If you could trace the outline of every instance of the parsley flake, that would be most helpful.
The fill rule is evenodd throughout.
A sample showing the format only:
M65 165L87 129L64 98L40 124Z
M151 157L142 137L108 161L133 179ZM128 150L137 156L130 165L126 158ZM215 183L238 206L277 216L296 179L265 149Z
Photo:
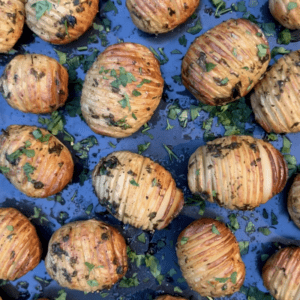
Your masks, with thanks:
M188 242L189 238L187 237L182 237L180 242L182 246L183 245L186 244Z
M134 186L139 187L139 185L133 178L130 180L130 184L132 184Z
M220 235L220 233L216 227L214 223L212 226L212 232L215 234Z
M35 9L36 13L36 19L39 20L47 11L49 12L52 8L52 3L51 3L46 0L41 0L43 1L38 1L30 6Z

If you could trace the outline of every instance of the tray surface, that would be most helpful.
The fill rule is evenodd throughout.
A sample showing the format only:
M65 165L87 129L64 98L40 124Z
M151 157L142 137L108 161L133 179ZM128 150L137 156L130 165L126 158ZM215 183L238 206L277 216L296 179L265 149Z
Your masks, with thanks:
M192 221L201 217L199 205L186 205L179 216L164 230L152 233L144 232L146 243L137 240L142 231L121 223L112 216L100 205L92 187L90 173L101 158L114 151L127 150L138 153L138 145L150 142L149 148L143 153L169 170L184 193L186 202L191 195L187 185L187 163L190 156L199 146L204 145L207 139L225 135L225 127L218 123L221 109L213 108L210 113L206 106L199 112L199 116L192 121L189 109L199 104L180 82L181 60L194 39L216 25L227 19L253 15L265 31L271 48L275 47L278 34L283 28L274 20L269 12L267 0L226 1L228 7L236 3L238 11L229 12L216 19L214 15L214 8L209 0L202 0L194 16L185 23L169 33L156 36L143 33L134 26L125 5L125 0L109 1L100 3L100 11L93 23L99 24L90 29L77 41L65 46L55 46L43 41L32 33L26 26L20 40L15 47L16 52L9 55L0 54L0 74L2 74L5 66L15 55L25 53L41 53L59 59L57 51L65 53L68 62L79 55L79 64L67 65L71 74L70 95L66 106L58 111L65 117L64 129L74 137L75 143L94 135L99 143L91 148L86 159L80 159L69 143L63 140L63 134L57 134L59 138L69 147L76 158L75 174L73 182L59 194L48 199L34 199L26 196L17 190L0 174L0 207L15 207L28 217L36 227L43 244L45 257L48 242L53 232L63 224L78 220L97 218L113 225L121 231L131 249L137 253L154 255L158 260L157 266L164 278L160 285L145 265L137 267L135 262L131 263L126 278L135 276L140 284L134 287L122 288L117 284L109 291L105 290L98 294L87 294L73 290L64 289L67 293L67 299L153 299L157 296L166 293L183 296L188 299L208 299L190 290L182 278L175 251L175 246L178 235ZM78 115L81 84L87 70L97 55L110 45L122 41L139 43L152 48L160 55L162 75L165 81L164 95L160 104L148 124L150 129L143 132L144 127L128 138L118 139L96 135ZM272 299L263 286L261 272L265 259L276 251L280 245L300 244L299 237L300 231L289 218L286 205L287 192L292 182L292 176L283 192L253 211L230 211L207 202L203 216L218 218L230 225L229 214L233 220L235 215L238 222L235 233L237 240L246 246L242 258L246 266L246 277L242 291L224 299L265 299ZM1 282L1 291L5 299L33 299L39 296L55 299L62 288L47 275L43 259L36 269L14 282ZM249 105L249 99L242 99L229 106L231 125L226 130L226 134L238 127L241 134L251 134L258 138L266 138L267 134L254 120L254 116ZM8 125L19 124L46 126L39 123L39 118L50 118L50 115L40 115L26 114L11 108L0 95L1 110L0 115L0 129L5 129ZM300 160L300 133L286 135L292 143L291 154ZM173 129L166 130L168 113L171 105L178 105L183 113L179 119L168 119ZM283 139L282 135L276 135L277 140L272 142L277 149L282 149ZM171 160L162 144L167 145L178 157ZM300 49L300 41L284 47L290 50ZM258 228L269 227L270 235L264 235ZM203 27L199 33L192 35L200 21ZM88 50L80 51L77 48L86 46ZM179 50L177 54L171 54L175 49ZM62 60L65 54L60 54Z

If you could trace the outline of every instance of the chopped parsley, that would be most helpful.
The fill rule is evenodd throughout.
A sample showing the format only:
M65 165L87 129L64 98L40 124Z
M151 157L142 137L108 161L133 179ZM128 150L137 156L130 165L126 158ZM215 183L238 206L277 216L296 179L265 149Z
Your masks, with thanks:
M249 251L249 241L241 241L239 242L240 254L243 255L244 255L248 253Z
M180 243L182 245L186 244L188 242L189 238L187 237L182 237Z
M216 64L210 63L211 62L207 63L206 64L206 72L210 72L212 70L216 67Z
M258 46L257 44L258 52L258 57L260 58L264 58L267 54L267 48L268 50L269 46L264 44L259 44Z
M138 145L138 153L140 154L147 150L149 148L150 144L150 142L146 142L148 143Z
M202 25L200 19L198 19L193 27L191 27L186 31L189 33L194 35L199 33L202 29Z
M173 156L176 160L178 160L178 158L176 154L174 154L174 153L167 145L163 144L164 147L168 153L170 160L172 161Z
M0 166L0 172L2 172L4 174L8 173L10 170L9 168L4 166Z
M52 8L52 3L51 3L46 0L41 0L43 1L38 1L31 5L35 10L36 12L36 19L39 20L47 11L49 12Z
M139 185L133 178L130 180L130 184L132 184L134 186L139 187Z
M170 130L174 128L174 126L170 125L168 118L167 120L167 126L165 130Z
M12 232L14 229L15 228L11 225L9 225L5 228L8 228L6 229Z
M287 7L288 11L292 10L296 8L297 8L297 3L295 2L289 2Z
M220 235L220 233L216 227L214 223L212 226L212 232L217 235Z
M285 29L279 33L278 38L278 44L283 44L287 45L291 42L292 38L292 36L290 30L287 28Z
M32 133L32 134L34 137L36 139L42 142L42 143L45 142L49 141L49 140L51 136L51 134L46 134L44 137L40 129L39 128L35 130Z
M143 84L147 83L151 83L153 81L146 79L142 79L141 83L136 86L139 88L143 86Z
M237 276L237 272L233 272L230 277L231 282L234 284L236 284Z
M264 235L267 236L271 234L271 232L269 228L267 227L261 227L257 229L259 230L258 231Z
M138 241L145 244L146 242L146 240L145 233L140 234L137 238L138 240Z
M89 272L90 273L95 267L96 266L88 262L86 262L84 263L87 268L88 268Z
M96 287L100 285L99 284L97 280L89 280L88 279L87 284L92 287Z
M271 58L274 58L276 55L281 54L287 54L291 52L291 51L286 49L283 47L274 47L271 52Z
M23 167L24 172L27 177L28 181L31 181L31 179L30 175L34 172L35 168L31 165L29 163L25 163L25 165Z

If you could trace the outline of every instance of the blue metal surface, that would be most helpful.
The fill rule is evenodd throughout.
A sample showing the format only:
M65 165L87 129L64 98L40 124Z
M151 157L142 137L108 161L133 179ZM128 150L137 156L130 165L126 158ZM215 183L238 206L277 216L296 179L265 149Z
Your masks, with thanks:
M111 31L106 33L109 46L122 39L127 42L136 42L155 49L162 47L170 60L160 67L166 84L164 97L149 124L151 128L148 132L154 136L153 140L140 131L125 139L117 139L96 135L99 144L90 149L87 166L91 171L99 160L113 151L126 150L137 152L137 145L151 142L150 147L143 154L158 162L171 172L179 187L183 189L186 198L190 196L187 184L187 163L190 156L198 147L204 144L202 125L209 115L202 111L195 121L189 121L186 128L182 128L177 120L168 120L175 128L166 132L168 107L176 101L183 108L189 108L192 104L197 106L197 101L184 87L173 80L171 76L180 75L181 61L194 38L226 19L242 17L244 12L231 12L217 18L207 10L212 7L210 0L203 0L196 12L197 19L189 19L185 24L166 34L155 36L143 33L134 26L125 5L125 0L120 5L115 2L118 12L104 12L105 3L100 4L100 12L95 21L98 25L101 18L106 17L111 21ZM188 288L187 284L181 281L182 276L178 266L175 250L175 243L180 232L195 219L199 218L198 208L194 206L186 206L180 214L167 229L152 234L145 232L147 238L146 245L137 241L137 237L142 231L128 226L124 226L101 207L93 190L90 178L81 186L78 177L80 168L77 164L74 181L60 194L64 201L60 202L29 198L18 191L0 173L0 206L4 207L13 206L29 217L33 215L34 207L41 208L41 214L50 221L41 223L41 219L32 219L32 223L36 226L46 254L47 244L52 233L64 223L96 217L117 227L126 238L129 246L139 254L149 253L155 255L160 261L161 271L166 277L160 286L145 266L138 268L132 263L126 277L136 272L141 285L131 288L119 288L117 284L109 291L105 299L149 299L163 293L175 294L174 287L180 287L183 291L181 295L188 299L202 299L199 295ZM240 227L235 233L237 241L250 241L248 254L241 256L246 265L246 277L244 285L248 287L253 286L264 292L267 292L262 283L261 270L264 263L261 259L262 254L272 254L276 249L275 242L287 245L292 243L300 246L299 235L300 231L290 220L286 206L286 195L291 182L291 178L284 191L265 204L253 211L242 212L230 211L207 202L204 216L220 217L223 222L229 223L228 214L237 213ZM17 295L10 285L2 286L6 299L32 299L40 295L53 299L62 288L47 275L43 259L37 268L10 284L20 290ZM104 50L99 37L96 43L88 44L88 38L98 32L92 28L76 42L65 46L53 46L43 41L25 28L22 38L15 47L18 53L39 53L58 58L55 49L73 55L90 55L94 49ZM14 124L39 125L37 115L23 113L10 107L0 95L1 110L0 115L0 128L5 128L9 125ZM91 135L95 135L79 116L70 117L64 108L61 108L66 120L65 129L74 136L77 142ZM257 17L259 22L275 22L268 10L268 0L245 0L247 11ZM86 295L79 291L66 290L68 299L101 299L100 294ZM291 154L300 159L299 133L287 135L292 142ZM249 127L254 128L254 137L265 138L265 132L256 124L252 115ZM197 36L187 33L187 29L194 25L199 17L203 28ZM171 162L162 144L170 145L179 159ZM6 65L15 55L0 55L0 75ZM260 227L270 226L271 234L266 236L256 230ZM244 232L249 221L253 222L256 231L251 234ZM224 135L224 128L217 125L214 119L213 132ZM248 299L245 294L238 293L224 299ZM271 49L276 45L276 35L268 37ZM271 212L277 216L279 225L271 225ZM295 50L300 48L300 42L288 45L286 49ZM178 40L184 34L187 40L186 46L180 44ZM278 141L273 143L279 150L282 145L282 139L279 135ZM81 67L77 69L79 78L84 79L85 75ZM172 277L168 276L167 272L174 267L177 273ZM88 46L88 50L80 52L76 49L81 46ZM35 279L35 275L50 282L43 283ZM93 203L93 209L89 215L85 210ZM173 49L181 50L182 54L170 54ZM268 213L268 218L263 217L263 209ZM61 212L67 213L63 219L59 217ZM116 145L115 150L110 146L109 141ZM237 1L226 1L228 6ZM146 284L142 281L146 278L150 278ZM280 26L276 23L277 34ZM68 102L75 101L70 96ZM70 89L75 87L70 84Z

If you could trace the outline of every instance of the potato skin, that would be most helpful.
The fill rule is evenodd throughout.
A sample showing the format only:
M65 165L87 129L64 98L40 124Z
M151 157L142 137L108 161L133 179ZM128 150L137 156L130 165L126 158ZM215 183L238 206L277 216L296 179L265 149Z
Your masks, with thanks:
M289 192L287 202L287 206L289 214L291 218L297 227L300 228L300 174L298 174L295 178Z
M119 220L126 224L128 223L133 226L145 230L163 229L178 215L182 208L184 203L183 193L180 189L176 188L176 184L170 173L161 166L150 159L127 151L120 151L112 153L106 157L101 159L95 168L92 175L92 182L99 200L100 204L106 206L109 211Z
M276 20L282 25L287 28L292 29L300 29L300 0L269 0L269 8L271 13ZM290 2L296 3L298 6L294 8L289 10L288 6Z
M58 1L54 0L47 1L52 4L51 10L45 12L37 21L35 7L32 7L40 0L28 0L25 6L26 14L26 23L30 29L42 39L53 44L67 44L79 38L84 33L85 33L92 23L94 18L98 12L99 0L91 0L87 1L83 0L74 1L62 0Z
M25 22L25 6L23 2L19 0L4 0L0 2L0 53L6 53L10 51L13 47L20 37L23 31L23 27Z
M54 59L40 54L27 54L25 55L19 55L12 59L6 67L2 76L0 79L0 90L10 106L21 111L26 112L39 114L52 112L63 106L67 99L68 95L68 71Z
M168 295L164 295L160 296L154 299L157 300L187 300L184 298L180 297L176 297Z
M288 176L288 170L287 165L281 153L270 144L262 140L247 136L230 136L228 137L218 138L204 146L200 147L194 152L190 158L188 166L188 184L192 193L201 195L210 202L214 202L229 209L236 209L247 210L252 209L266 202L283 189L286 183Z
M73 175L74 165L71 154L67 148L54 136L50 134L47 130L33 126L17 125L10 125L0 136L0 166L8 168L8 172L4 174L13 185L23 193L30 197L43 198L50 196L59 192L69 183ZM29 157L25 154L21 154L18 159L9 160L9 156L20 148L24 150L26 141L32 144L25 149L29 150L34 150L34 157ZM48 134L49 140L42 142L34 137L32 132L39 129L44 137ZM30 175L31 181L28 180L24 168L25 164L29 164L36 169Z
M263 280L265 286L270 292L273 297L277 300L286 300L299 299L300 295L299 287L300 283L300 265L299 261L300 257L300 248L298 247L291 246L280 250L276 253L271 256L267 261L262 270L262 274Z
M266 72L263 79L255 86L253 94L251 96L251 103L255 116L256 121L263 127L265 131L279 133L300 132L300 80L298 75L300 71L300 51L296 51L282 57L272 66L270 70Z
M46 268L49 275L63 287L89 292L94 292L103 289L108 289L126 274L128 266L127 259L126 244L124 239L117 229L107 224L93 219L93 220L73 222L63 226L54 233L50 240L47 255L45 261ZM97 281L98 285L92 286L88 283L91 281ZM92 270L85 263L93 265Z
M185 229L181 232L178 238L176 248L179 263L183 276L191 288L196 291L202 296L219 297L230 295L238 291L243 284L245 277L245 266L240 255L239 246L233 233L222 223L213 219L207 218L203 218L193 222ZM228 278L226 282L222 283L216 280L216 278ZM231 282L231 275L236 272L236 282ZM219 234L212 232L216 229Z
M110 46L103 52L99 56L87 73L83 87L81 99L81 107L82 113L88 125L95 133L115 137L126 137L134 133L151 118L160 101L162 95L164 82L161 75L159 63L150 50L143 45L131 43L121 43ZM110 84L115 81L116 77L111 76L112 69L120 76L120 68L124 68L126 72L131 73L136 80L131 83L127 83L125 87L121 85L117 89ZM131 108L127 106L123 108L119 101L123 100L126 94L128 95ZM138 91L141 95L135 96L132 94L134 90ZM148 80L152 82L144 82Z
M258 81L267 68L270 60L270 51L267 39L264 34L257 25L245 19L230 19L218 25L197 38L195 40L188 50L182 62L182 81L185 86L197 99L205 104L214 105L224 105L246 95ZM257 56L260 52L258 47L267 47L265 56L261 57ZM215 65L215 67L209 71L209 64Z
M153 0L148 1L144 0L126 0L126 5L130 13L133 23L141 30L145 32L155 34L168 32L172 30L179 25L185 22L194 12L199 5L200 0L175 1L171 2L172 1L164 2L165 1L160 2Z
M14 280L21 277L36 267L40 262L42 253L42 249L40 241L35 228L25 216L17 210L13 208L0 208L0 262L1 266L0 271L0 279L5 280Z

